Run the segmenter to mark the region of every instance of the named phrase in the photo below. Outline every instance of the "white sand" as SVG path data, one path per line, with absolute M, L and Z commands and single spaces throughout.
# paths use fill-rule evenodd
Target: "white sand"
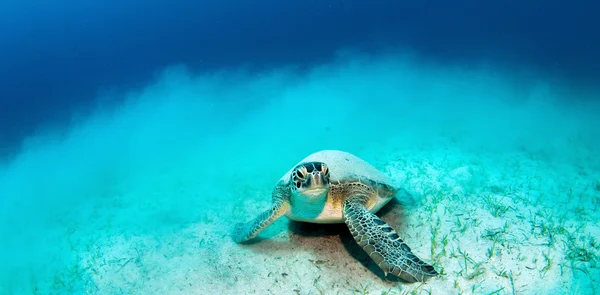
M 266 230 L 255 243 L 241 246 L 233 243 L 228 236 L 229 220 L 248 219 L 269 205 L 267 196 L 257 196 L 258 191 L 248 191 L 253 198 L 233 197 L 237 204 L 226 204 L 220 211 L 217 205 L 209 207 L 199 223 L 179 228 L 158 238 L 153 234 L 130 237 L 118 236 L 99 240 L 91 250 L 81 253 L 81 266 L 89 277 L 88 288 L 103 293 L 114 293 L 253 294 L 342 294 L 361 293 L 364 287 L 366 294 L 428 292 L 435 294 L 453 293 L 478 294 L 524 294 L 593 293 L 599 271 L 596 259 L 599 254 L 599 243 L 592 237 L 598 237 L 600 230 L 597 222 L 598 212 L 590 201 L 579 211 L 565 209 L 552 204 L 550 200 L 530 200 L 528 196 L 540 191 L 549 191 L 551 185 L 564 186 L 569 182 L 520 183 L 534 175 L 523 174 L 518 178 L 503 178 L 502 174 L 515 165 L 530 165 L 540 167 L 536 171 L 543 176 L 553 172 L 543 164 L 520 155 L 512 155 L 504 159 L 463 155 L 456 151 L 453 157 L 445 160 L 435 151 L 398 152 L 393 158 L 402 158 L 382 167 L 420 199 L 415 203 L 394 202 L 384 209 L 383 218 L 399 231 L 405 240 L 420 257 L 433 262 L 444 275 L 430 280 L 425 284 L 407 284 L 382 280 L 382 274 L 356 244 L 343 225 L 319 226 L 292 224 L 287 220 L 280 220 Z
M 349 63 L 333 63 L 301 77 L 276 71 L 256 79 L 242 75 L 191 78 L 178 73 L 132 97 L 143 97 L 143 103 L 131 102 L 109 113 L 103 112 L 73 128 L 65 138 L 36 141 L 15 160 L 0 169 L 0 192 L 4 197 L 2 207 L 3 264 L 0 269 L 0 293 L 179 294 L 591 294 L 598 292 L 600 241 L 600 176 L 597 139 L 598 122 L 592 108 L 561 102 L 555 89 L 536 82 L 518 87 L 487 71 L 426 68 L 395 58 L 359 59 Z M 234 222 L 250 220 L 269 206 L 272 185 L 297 161 L 313 151 L 331 148 L 344 149 L 370 161 L 412 194 L 386 205 L 380 214 L 394 228 L 420 258 L 432 263 L 443 274 L 422 284 L 407 284 L 393 280 L 383 280 L 382 274 L 353 240 L 344 225 L 314 225 L 278 220 L 249 245 L 234 244 L 229 235 Z M 235 98 L 273 96 L 272 100 L 254 104 L 236 105 Z

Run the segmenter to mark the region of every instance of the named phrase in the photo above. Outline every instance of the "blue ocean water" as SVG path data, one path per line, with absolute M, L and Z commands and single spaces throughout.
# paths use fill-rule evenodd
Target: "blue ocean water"
M 598 221 L 600 200 L 599 119 L 600 42 L 595 15 L 599 5 L 591 1 L 497 2 L 464 1 L 460 2 L 262 1 L 177 1 L 144 1 L 47 2 L 9 1 L 0 4 L 0 165 L 0 294 L 268 294 L 344 294 L 368 286 L 370 294 L 411 292 L 497 294 L 597 293 L 600 246 Z M 264 232 L 262 240 L 249 245 L 234 244 L 229 237 L 233 224 L 249 220 L 269 206 L 272 186 L 290 167 L 310 153 L 327 148 L 349 151 L 367 160 L 412 194 L 411 206 L 401 199 L 381 214 L 419 255 L 443 272 L 423 286 L 385 281 L 353 245 L 346 228 L 333 226 L 311 236 L 282 218 Z

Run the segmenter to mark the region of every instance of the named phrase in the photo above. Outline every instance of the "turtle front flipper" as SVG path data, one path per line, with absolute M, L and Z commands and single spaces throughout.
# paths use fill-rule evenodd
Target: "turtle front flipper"
M 289 209 L 289 203 L 286 199 L 282 198 L 277 198 L 273 197 L 273 204 L 271 208 L 263 212 L 258 216 L 254 219 L 246 223 L 240 223 L 236 224 L 232 238 L 233 238 L 234 242 L 239 243 L 246 241 L 255 237 L 263 230 L 273 222 L 287 213 Z
M 411 250 L 388 224 L 372 213 L 364 206 L 366 197 L 359 195 L 347 199 L 344 203 L 343 211 L 344 215 L 344 220 L 355 240 L 366 252 L 384 272 L 385 276 L 390 273 L 403 279 L 409 282 L 420 282 L 424 281 L 428 278 L 438 275 L 434 267 L 426 263 L 413 254 Z

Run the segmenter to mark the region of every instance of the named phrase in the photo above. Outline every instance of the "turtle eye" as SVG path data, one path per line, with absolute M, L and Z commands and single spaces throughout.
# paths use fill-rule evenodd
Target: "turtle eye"
M 304 178 L 304 177 L 303 173 L 299 170 L 297 170 L 297 174 L 300 178 Z

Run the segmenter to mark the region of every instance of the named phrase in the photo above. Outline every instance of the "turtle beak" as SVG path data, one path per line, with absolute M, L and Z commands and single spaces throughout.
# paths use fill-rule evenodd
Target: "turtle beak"
M 313 188 L 318 188 L 323 187 L 326 183 L 322 173 L 316 173 L 316 175 L 310 174 L 310 186 Z

